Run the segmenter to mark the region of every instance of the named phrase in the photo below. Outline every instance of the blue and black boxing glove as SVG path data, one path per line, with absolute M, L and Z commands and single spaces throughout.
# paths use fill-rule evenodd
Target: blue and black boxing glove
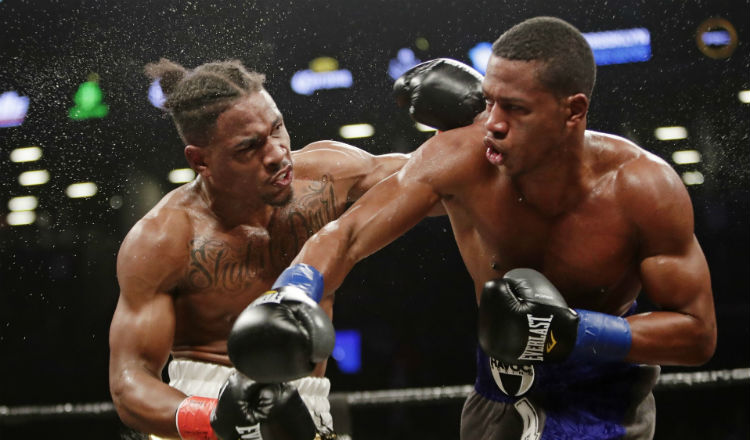
M 331 320 L 318 304 L 323 295 L 323 277 L 313 266 L 298 264 L 288 268 L 279 276 L 272 289 L 247 306 L 237 319 L 228 338 L 228 354 L 236 369 L 252 380 L 265 383 L 290 381 L 309 375 L 317 364 L 328 358 L 334 348 L 335 333 Z
M 628 354 L 631 343 L 631 333 L 629 324 L 624 318 L 591 311 L 570 309 L 559 291 L 540 273 L 531 269 L 512 269 L 501 279 L 486 282 L 479 303 L 478 334 L 480 345 L 487 354 L 501 361 L 513 364 L 530 364 L 542 362 L 557 362 L 569 359 L 596 361 L 621 361 Z

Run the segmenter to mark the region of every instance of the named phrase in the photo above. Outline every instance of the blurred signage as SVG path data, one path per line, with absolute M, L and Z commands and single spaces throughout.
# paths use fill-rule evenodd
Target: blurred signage
M 651 59 L 650 32 L 644 28 L 632 28 L 634 29 L 613 30 L 609 31 L 585 33 L 583 35 L 591 47 L 597 65 L 623 64 L 624 63 L 643 62 Z
M 13 91 L 3 92 L 0 96 L 0 127 L 7 127 L 20 126 L 23 122 L 27 113 L 29 102 L 29 98 L 24 96 L 19 96 L 17 92 Z
M 292 90 L 297 93 L 303 95 L 310 95 L 316 91 L 320 90 L 342 88 L 350 88 L 353 84 L 353 78 L 351 72 L 346 69 L 338 69 L 338 62 L 335 58 L 329 57 L 319 57 L 312 60 L 309 64 L 309 69 L 298 71 L 292 76 L 291 83 Z

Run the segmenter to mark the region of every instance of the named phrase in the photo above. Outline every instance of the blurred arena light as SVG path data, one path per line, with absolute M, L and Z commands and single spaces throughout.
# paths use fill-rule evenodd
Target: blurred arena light
M 36 215 L 34 211 L 15 211 L 7 214 L 6 219 L 7 224 L 11 226 L 15 226 L 28 225 L 33 224 L 36 220 Z
M 36 146 L 31 146 L 29 147 L 18 148 L 11 151 L 10 156 L 10 160 L 17 163 L 26 162 L 30 162 L 35 161 L 40 159 L 42 155 L 42 149 Z
M 9 127 L 20 126 L 24 121 L 29 105 L 29 98 L 24 96 L 19 96 L 17 92 L 13 91 L 10 91 L 0 94 L 0 127 Z
M 417 37 L 415 41 L 415 46 L 420 50 L 424 51 L 429 49 L 430 45 L 428 40 L 424 37 Z
M 682 126 L 666 126 L 656 128 L 654 132 L 654 136 L 658 139 L 663 141 L 684 139 L 688 137 L 687 129 Z
M 433 132 L 437 131 L 437 129 L 421 123 L 417 122 L 416 121 L 415 126 L 419 131 L 424 132 Z
M 705 179 L 703 174 L 698 171 L 689 171 L 685 172 L 681 175 L 683 182 L 687 185 L 698 185 L 703 184 Z
M 108 105 L 103 102 L 103 94 L 99 86 L 97 74 L 92 74 L 87 81 L 80 85 L 74 96 L 75 106 L 69 110 L 69 118 L 73 120 L 82 120 L 96 118 L 104 118 L 108 113 L 109 109 Z
M 340 127 L 339 132 L 340 136 L 345 139 L 350 139 L 371 137 L 374 133 L 374 128 L 372 125 L 365 123 L 355 124 L 345 125 Z
M 50 177 L 48 170 L 33 170 L 21 173 L 18 178 L 19 184 L 23 186 L 30 186 L 44 184 L 48 182 Z
M 396 57 L 391 59 L 389 62 L 388 73 L 391 79 L 396 80 L 408 70 L 419 63 L 421 62 L 410 48 L 400 48 Z
M 80 182 L 69 185 L 66 189 L 66 195 L 71 198 L 85 198 L 90 197 L 96 194 L 98 190 L 97 185 L 92 182 Z
M 687 164 L 692 164 L 701 162 L 701 157 L 700 153 L 696 150 L 682 150 L 673 152 L 672 157 L 674 163 L 682 165 Z
M 591 47 L 597 65 L 606 65 L 639 62 L 643 62 L 651 59 L 650 32 L 645 28 L 633 28 L 628 29 L 583 33 L 583 35 Z
M 741 90 L 743 91 L 738 92 L 738 98 L 741 102 L 746 104 L 750 103 L 750 90 Z
M 480 42 L 470 49 L 468 53 L 473 66 L 479 72 L 484 75 L 486 73 L 486 69 L 492 50 L 492 44 L 489 42 Z
M 11 198 L 8 202 L 8 209 L 14 212 L 31 211 L 37 208 L 38 204 L 38 199 L 32 195 L 26 196 L 20 196 Z
M 336 330 L 335 341 L 335 345 L 331 356 L 336 360 L 340 371 L 347 374 L 353 374 L 361 371 L 361 336 L 359 330 Z
M 172 183 L 184 183 L 192 181 L 195 177 L 195 172 L 190 168 L 180 168 L 171 170 L 168 175 L 168 180 Z
M 160 79 L 155 79 L 151 84 L 148 91 L 148 98 L 150 103 L 154 106 L 163 110 L 163 106 L 166 100 L 166 98 L 160 85 Z

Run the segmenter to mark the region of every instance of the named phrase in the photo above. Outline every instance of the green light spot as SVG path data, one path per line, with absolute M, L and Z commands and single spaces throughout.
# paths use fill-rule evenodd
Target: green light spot
M 88 81 L 81 84 L 74 96 L 74 101 L 76 105 L 70 109 L 69 114 L 70 119 L 77 120 L 82 120 L 94 118 L 100 118 L 105 117 L 108 113 L 108 105 L 103 102 L 103 94 L 97 82 L 95 81 Z

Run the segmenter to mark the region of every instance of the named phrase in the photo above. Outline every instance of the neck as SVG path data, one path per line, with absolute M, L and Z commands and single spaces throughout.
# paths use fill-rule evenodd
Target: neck
M 544 164 L 526 173 L 512 177 L 512 182 L 519 195 L 519 200 L 533 207 L 542 214 L 549 216 L 556 216 L 566 212 L 579 203 L 589 189 L 589 178 L 592 173 L 584 159 L 583 138 L 581 141 L 561 146 Z
M 242 200 L 231 197 L 215 189 L 203 179 L 199 177 L 196 183 L 196 187 L 199 195 L 206 205 L 209 210 L 222 226 L 228 229 L 241 225 L 267 227 L 276 208 L 267 204 L 260 200 Z

